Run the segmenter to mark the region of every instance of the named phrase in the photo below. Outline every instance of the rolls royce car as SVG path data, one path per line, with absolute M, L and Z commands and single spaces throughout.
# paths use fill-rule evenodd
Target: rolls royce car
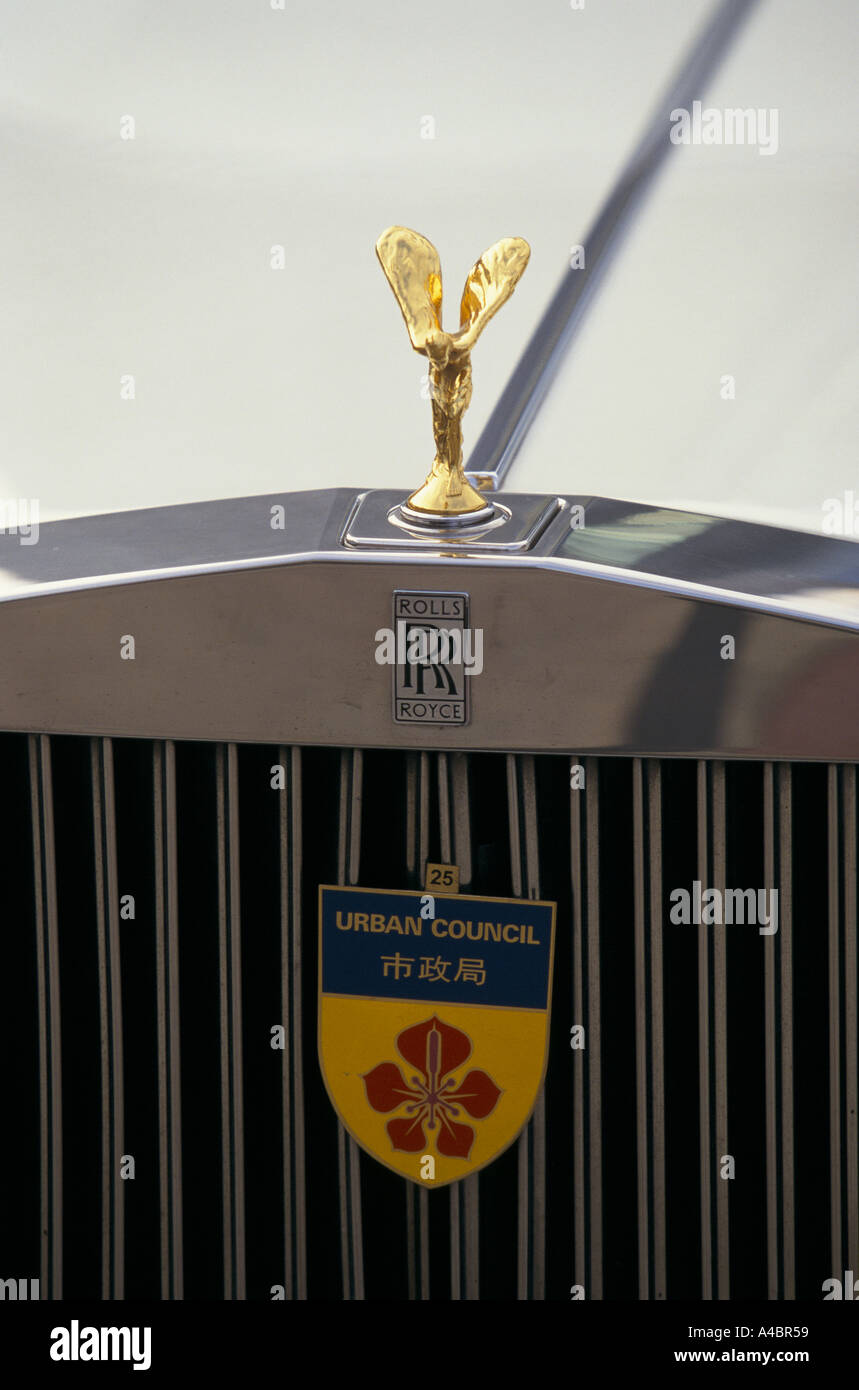
M 855 423 L 856 11 L 850 4 L 692 0 L 523 6 L 515 3 L 219 6 L 84 2 L 64 12 L 4 5 L 7 204 L 0 609 L 0 843 L 4 847 L 0 1288 L 4 1300 L 820 1301 L 859 1297 L 859 1042 L 857 925 L 859 566 Z

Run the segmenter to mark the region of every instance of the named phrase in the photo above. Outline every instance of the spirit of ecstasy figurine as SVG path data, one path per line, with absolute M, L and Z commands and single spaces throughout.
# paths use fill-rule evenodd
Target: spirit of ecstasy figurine
M 470 352 L 485 325 L 511 295 L 529 260 L 530 248 L 522 238 L 506 238 L 496 243 L 478 260 L 467 277 L 461 303 L 459 329 L 451 334 L 441 328 L 442 285 L 440 259 L 436 248 L 422 235 L 398 225 L 385 230 L 376 243 L 376 253 L 401 309 L 413 348 L 428 358 L 436 456 L 425 483 L 408 498 L 409 509 L 437 516 L 452 516 L 485 510 L 486 502 L 466 478 L 463 468 L 461 417 L 470 403 L 472 388 Z

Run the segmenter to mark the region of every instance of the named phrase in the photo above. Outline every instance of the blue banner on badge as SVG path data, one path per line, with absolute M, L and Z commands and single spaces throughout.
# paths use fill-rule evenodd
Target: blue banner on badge
M 322 993 L 436 1001 L 442 997 L 449 1002 L 538 1009 L 547 1008 L 552 940 L 553 904 L 463 896 L 433 898 L 434 913 L 422 917 L 421 904 L 431 901 L 426 894 L 322 887 L 321 891 Z

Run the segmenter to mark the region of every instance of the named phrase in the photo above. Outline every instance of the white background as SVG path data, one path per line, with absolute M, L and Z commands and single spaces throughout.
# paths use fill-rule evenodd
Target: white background
M 315 3 L 272 10 L 270 0 L 79 0 L 75 3 L 0 3 L 3 213 L 0 241 L 4 307 L 0 380 L 0 497 L 39 498 L 42 518 L 339 484 L 414 488 L 432 460 L 429 402 L 420 396 L 424 360 L 415 355 L 372 250 L 379 231 L 395 221 L 418 228 L 441 252 L 449 327 L 454 327 L 463 279 L 480 252 L 504 234 L 528 238 L 533 259 L 515 294 L 474 350 L 474 403 L 464 422 L 469 450 L 525 341 L 680 58 L 712 8 L 701 0 L 588 0 L 580 11 L 561 0 Z M 624 245 L 508 481 L 516 490 L 595 492 L 821 529 L 824 500 L 859 484 L 856 456 L 856 148 L 859 8 L 852 0 L 764 0 L 702 100 L 708 105 L 779 109 L 779 152 L 769 157 L 736 145 L 677 149 Z M 735 375 L 736 400 L 720 399 L 720 378 Z M 120 377 L 134 374 L 135 400 L 120 399 Z M 288 268 L 271 270 L 270 249 L 283 244 Z M 136 139 L 120 139 L 122 116 L 135 118 Z M 423 117 L 434 117 L 435 139 L 421 139 Z

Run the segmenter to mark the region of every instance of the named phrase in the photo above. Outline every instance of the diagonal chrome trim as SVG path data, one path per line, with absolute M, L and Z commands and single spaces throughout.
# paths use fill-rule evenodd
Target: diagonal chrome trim
M 554 379 L 611 258 L 672 147 L 668 137 L 668 113 L 678 107 L 689 107 L 693 100 L 700 97 L 757 0 L 722 0 L 702 33 L 696 39 L 681 68 L 661 96 L 643 134 L 585 239 L 586 268 L 567 270 L 524 351 L 472 451 L 466 467 L 467 476 L 483 490 L 500 488 Z

